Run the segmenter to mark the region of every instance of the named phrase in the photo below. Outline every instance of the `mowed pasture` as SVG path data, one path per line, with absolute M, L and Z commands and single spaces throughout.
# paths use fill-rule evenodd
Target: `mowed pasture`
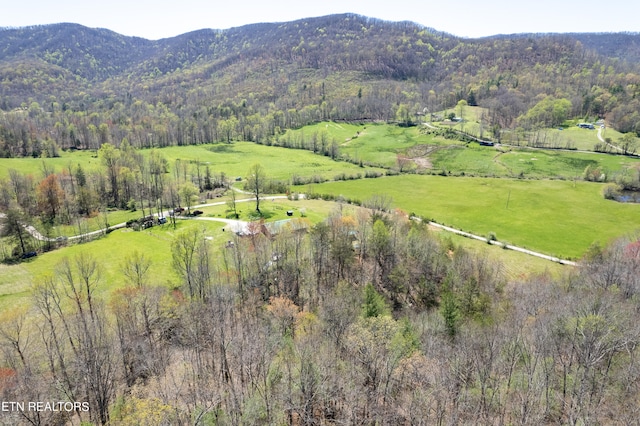
M 620 203 L 603 199 L 602 184 L 555 180 L 528 180 L 408 175 L 344 182 L 331 182 L 307 186 L 306 191 L 363 201 L 375 194 L 386 194 L 393 198 L 392 206 L 437 222 L 483 236 L 494 231 L 498 240 L 563 258 L 580 258 L 594 241 L 605 244 L 620 236 L 640 230 L 640 205 Z
M 73 262 L 76 256 L 88 253 L 101 263 L 101 281 L 96 291 L 108 299 L 112 291 L 125 286 L 126 280 L 122 270 L 123 261 L 135 252 L 143 253 L 152 263 L 148 284 L 175 288 L 181 283 L 172 266 L 171 243 L 176 235 L 187 228 L 200 227 L 204 229 L 203 235 L 211 246 L 214 259 L 220 259 L 225 244 L 231 237 L 226 223 L 194 219 L 195 220 L 177 220 L 176 229 L 169 223 L 137 232 L 130 229 L 120 229 L 92 241 L 81 244 L 74 244 L 41 254 L 27 261 L 16 264 L 0 264 L 0 308 L 24 304 L 31 296 L 31 289 L 48 274 L 55 274 L 56 265 L 66 258 Z M 519 279 L 531 273 L 545 273 L 560 274 L 562 266 L 520 253 L 503 250 L 499 247 L 464 238 L 435 228 L 434 233 L 443 239 L 450 240 L 457 246 L 462 246 L 469 250 L 482 253 L 502 263 L 506 275 L 511 279 Z M 342 215 L 360 217 L 359 207 L 318 200 L 307 200 L 267 199 L 262 203 L 264 211 L 273 213 L 268 221 L 284 219 L 286 210 L 294 210 L 294 219 L 300 218 L 302 212 L 311 225 L 320 221 L 339 209 Z M 226 217 L 229 213 L 226 205 L 203 207 L 205 217 Z M 238 204 L 242 210 L 241 219 L 247 219 L 254 206 L 253 202 L 248 201 Z
M 299 139 L 310 140 L 315 134 L 317 138 L 324 133 L 329 140 L 335 140 L 339 146 L 340 154 L 353 160 L 367 164 L 379 165 L 385 167 L 396 167 L 398 155 L 406 155 L 409 149 L 417 145 L 431 145 L 435 146 L 464 145 L 460 142 L 430 135 L 424 133 L 421 126 L 403 127 L 387 124 L 370 123 L 364 124 L 330 123 L 323 122 L 296 130 L 289 130 L 289 137 L 293 140 Z
M 173 164 L 178 159 L 194 164 L 197 160 L 204 166 L 209 165 L 213 173 L 224 172 L 227 177 L 245 177 L 251 165 L 257 163 L 262 164 L 269 179 L 288 181 L 294 174 L 305 177 L 318 176 L 328 179 L 332 179 L 336 176 L 343 173 L 347 175 L 364 174 L 364 170 L 359 166 L 346 162 L 332 160 L 328 157 L 305 150 L 268 146 L 247 142 L 236 142 L 232 144 L 224 144 L 204 145 L 185 147 L 171 147 L 163 148 L 160 152 Z
M 410 127 L 401 127 L 385 124 L 371 124 L 320 123 L 290 132 L 290 139 L 310 140 L 314 135 L 326 134 L 328 139 L 334 139 L 339 143 L 341 155 L 365 164 L 374 164 L 386 167 L 397 167 L 398 155 L 411 158 L 422 165 L 431 164 L 431 173 L 443 173 L 459 175 L 538 178 L 580 179 L 588 165 L 594 168 L 600 167 L 607 176 L 616 175 L 634 167 L 640 167 L 640 159 L 619 155 L 561 150 L 534 149 L 506 146 L 486 147 L 474 142 L 466 144 L 462 142 L 424 133 L 420 126 Z M 595 140 L 591 142 L 583 141 L 591 150 L 598 141 L 595 130 L 587 130 L 576 127 L 568 129 L 564 133 L 556 129 L 543 130 L 575 138 L 581 137 Z M 422 162 L 414 156 L 416 152 L 410 149 L 418 145 L 423 145 L 429 153 Z M 478 110 L 469 108 L 472 112 Z M 613 133 L 612 129 L 607 131 Z
M 65 258 L 72 260 L 81 253 L 90 253 L 101 265 L 101 283 L 98 290 L 107 297 L 112 290 L 123 287 L 126 283 L 122 268 L 124 260 L 136 251 L 143 254 L 152 261 L 149 279 L 149 285 L 162 285 L 171 288 L 179 285 L 179 279 L 172 266 L 171 244 L 177 234 L 190 227 L 202 227 L 215 259 L 219 259 L 224 249 L 224 245 L 232 236 L 227 224 L 211 220 L 187 219 L 179 218 L 176 222 L 176 230 L 170 222 L 141 231 L 135 231 L 131 229 L 119 229 L 95 240 L 79 244 L 71 243 L 17 264 L 0 264 L 0 309 L 30 297 L 32 286 L 37 283 L 47 274 L 53 274 L 57 265 Z M 338 207 L 336 203 L 319 200 L 292 200 L 275 198 L 263 200 L 261 209 L 268 215 L 267 221 L 292 219 L 308 221 L 310 226 L 323 220 Z M 223 218 L 230 217 L 229 207 L 224 203 L 213 206 L 200 208 L 204 211 L 203 218 Z M 239 194 L 238 200 L 246 200 L 238 203 L 241 220 L 248 220 L 255 207 L 254 201 L 243 194 Z M 355 214 L 356 207 L 342 209 L 345 215 Z M 289 210 L 294 212 L 293 218 L 286 215 Z M 0 238 L 0 248 L 4 241 Z
M 224 172 L 227 177 L 245 176 L 250 166 L 255 163 L 261 163 L 270 179 L 288 180 L 292 174 L 307 177 L 317 175 L 329 180 L 342 173 L 349 175 L 363 172 L 362 167 L 346 162 L 336 162 L 325 156 L 313 153 L 309 151 L 262 145 L 249 142 L 235 142 L 231 144 L 211 144 L 191 146 L 156 148 L 168 161 L 172 171 L 177 159 L 190 165 L 199 162 L 203 167 L 208 165 L 213 173 Z M 25 174 L 41 176 L 44 162 L 58 173 L 69 166 L 75 167 L 79 164 L 88 172 L 103 170 L 100 161 L 95 151 L 76 151 L 72 152 L 61 152 L 61 157 L 51 158 L 0 158 L 0 178 L 8 177 L 10 168 Z M 150 150 L 141 150 L 142 155 L 147 155 Z
M 284 198 L 274 198 L 267 196 L 260 202 L 261 217 L 258 217 L 255 210 L 255 198 L 246 198 L 247 194 L 239 194 L 236 203 L 236 211 L 238 215 L 238 220 L 245 221 L 260 220 L 264 220 L 268 222 L 292 219 L 303 219 L 311 225 L 321 222 L 336 208 L 336 203 L 319 200 L 308 200 L 304 199 L 296 200 L 291 200 Z M 226 196 L 226 202 L 220 202 L 213 205 L 197 208 L 203 212 L 203 218 L 224 219 L 235 219 L 234 213 L 229 204 L 230 197 Z M 291 212 L 291 217 L 286 213 Z
M 640 159 L 621 155 L 521 148 L 516 149 L 502 146 L 494 147 L 483 147 L 476 143 L 471 143 L 466 146 L 455 146 L 437 150 L 431 154 L 431 161 L 435 172 L 483 176 L 542 178 L 582 179 L 585 169 L 589 166 L 593 168 L 600 168 L 606 176 L 613 177 L 619 174 L 624 174 L 630 169 L 640 167 Z
M 315 135 L 325 134 L 328 142 L 335 140 L 339 146 L 340 155 L 353 161 L 385 167 L 397 167 L 399 156 L 407 156 L 419 162 L 421 167 L 430 163 L 432 173 L 444 173 L 484 176 L 526 177 L 531 178 L 559 177 L 567 179 L 580 178 L 586 166 L 601 167 L 607 175 L 615 175 L 633 167 L 640 167 L 640 159 L 618 155 L 595 154 L 556 150 L 547 150 L 510 147 L 483 147 L 474 142 L 469 144 L 423 133 L 421 126 L 403 127 L 386 124 L 354 124 L 323 122 L 296 130 L 289 130 L 284 137 L 308 141 Z M 270 179 L 287 180 L 295 175 L 308 178 L 314 176 L 329 180 L 339 175 L 354 176 L 366 173 L 363 168 L 345 161 L 333 161 L 328 157 L 303 150 L 261 145 L 248 142 L 235 142 L 231 144 L 210 144 L 193 146 L 156 148 L 167 159 L 172 171 L 177 159 L 190 165 L 198 162 L 203 166 L 209 166 L 212 173 L 224 173 L 229 177 L 244 176 L 253 163 L 262 163 Z M 103 170 L 96 151 L 62 152 L 58 158 L 0 158 L 0 178 L 6 178 L 12 169 L 39 177 L 45 164 L 57 172 L 80 165 L 88 172 Z M 596 131 L 576 128 L 566 129 L 565 134 L 573 133 L 595 137 Z M 420 158 L 410 149 L 418 145 L 425 146 L 430 154 Z M 141 150 L 142 155 L 147 155 L 151 150 Z M 553 132 L 563 133 L 558 130 L 546 129 Z M 607 129 L 612 135 L 615 130 Z
M 176 234 L 184 229 L 195 226 L 205 227 L 205 235 L 210 237 L 210 243 L 217 248 L 229 237 L 221 229 L 226 225 L 220 222 L 185 220 L 178 220 L 175 231 L 172 225 L 167 224 L 138 232 L 128 229 L 117 230 L 93 241 L 81 244 L 74 244 L 39 255 L 19 264 L 0 264 L 0 307 L 8 306 L 18 300 L 30 297 L 32 286 L 40 281 L 47 274 L 55 274 L 55 267 L 66 257 L 71 261 L 78 255 L 87 254 L 94 257 L 101 265 L 101 281 L 97 291 L 107 297 L 111 291 L 124 286 L 126 282 L 122 269 L 123 261 L 134 252 L 143 253 L 152 263 L 149 279 L 149 285 L 164 285 L 170 288 L 179 285 L 179 280 L 172 267 L 171 244 Z
M 580 258 L 596 240 L 604 245 L 615 238 L 640 229 L 640 206 L 605 200 L 602 195 L 602 185 L 579 180 L 586 166 L 601 167 L 608 176 L 639 166 L 640 160 L 622 156 L 545 150 L 514 149 L 503 147 L 483 147 L 475 143 L 468 144 L 422 134 L 418 127 L 401 127 L 384 124 L 365 124 L 319 123 L 296 131 L 300 137 L 309 138 L 316 132 L 324 132 L 339 141 L 341 154 L 393 167 L 397 156 L 417 145 L 430 145 L 436 147 L 429 157 L 434 172 L 457 176 L 404 175 L 293 187 L 293 191 L 328 193 L 362 201 L 376 194 L 388 194 L 396 207 L 456 228 L 482 235 L 494 232 L 499 240 L 563 258 Z M 232 144 L 213 144 L 157 149 L 168 161 L 172 177 L 177 161 L 189 165 L 189 175 L 195 164 L 209 166 L 212 173 L 223 173 L 229 178 L 244 177 L 252 164 L 261 163 L 269 178 L 287 181 L 294 175 L 330 179 L 340 175 L 364 175 L 366 168 L 303 150 L 260 145 L 247 142 L 236 142 Z M 84 245 L 73 246 L 41 255 L 20 265 L 0 266 L 0 306 L 5 294 L 21 294 L 40 273 L 52 270 L 56 259 L 89 250 L 102 259 L 119 259 L 137 247 L 154 254 L 166 270 L 159 279 L 167 281 L 171 275 L 168 241 L 172 239 L 171 229 L 166 226 L 138 233 L 117 230 L 106 238 Z M 40 177 L 44 162 L 59 172 L 65 167 L 81 164 L 87 172 L 103 170 L 95 152 L 63 152 L 61 159 L 0 159 L 0 178 L 6 178 L 11 168 Z M 321 220 L 332 210 L 327 205 L 315 206 L 309 201 L 276 201 L 262 205 L 272 220 L 286 218 L 286 210 L 293 209 L 297 218 L 303 215 L 313 224 Z M 108 223 L 115 224 L 139 216 L 141 212 L 109 212 Z M 226 205 L 204 209 L 206 217 L 228 217 L 229 212 Z M 106 275 L 109 282 L 119 282 L 119 266 L 115 260 Z M 76 234 L 79 227 L 72 225 L 54 229 L 54 236 Z M 101 216 L 88 220 L 86 230 L 99 229 L 104 222 Z M 252 202 L 241 205 L 241 220 L 249 219 Z M 221 223 L 207 222 L 224 239 Z M 504 179 L 477 177 L 489 175 L 537 179 Z M 3 285 L 16 282 L 15 291 L 3 291 Z M 127 246 L 116 255 L 109 251 Z M 563 180 L 549 180 L 544 177 L 561 177 Z M 228 195 L 215 201 L 227 202 Z M 149 150 L 141 150 L 142 155 L 148 155 Z M 144 234 L 149 238 L 137 242 Z M 237 198 L 248 198 L 247 193 Z

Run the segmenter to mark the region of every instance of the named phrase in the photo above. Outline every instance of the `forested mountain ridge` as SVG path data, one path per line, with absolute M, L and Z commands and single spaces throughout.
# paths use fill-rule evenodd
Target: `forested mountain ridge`
M 488 120 L 495 129 L 519 125 L 532 126 L 540 124 L 537 117 L 518 120 L 543 99 L 571 101 L 570 117 L 605 117 L 622 132 L 639 131 L 640 66 L 636 49 L 640 34 L 536 34 L 464 39 L 409 22 L 387 22 L 348 13 L 281 23 L 256 24 L 225 30 L 201 30 L 157 41 L 123 36 L 105 29 L 91 29 L 73 23 L 0 30 L 0 109 L 6 112 L 0 120 L 0 156 L 36 155 L 44 141 L 50 139 L 60 147 L 96 147 L 105 140 L 118 144 L 125 136 L 137 146 L 201 143 L 220 140 L 244 139 L 264 143 L 283 129 L 321 120 L 411 120 L 417 111 L 451 108 L 461 99 L 490 108 Z M 15 114 L 16 108 L 29 109 L 29 114 Z
M 515 38 L 536 38 L 552 36 L 553 37 L 567 37 L 579 41 L 585 48 L 605 57 L 609 59 L 614 59 L 631 63 L 640 63 L 640 33 L 620 32 L 618 33 L 567 33 L 563 35 L 559 34 L 546 34 L 542 33 L 536 34 L 521 34 L 497 35 L 484 38 L 483 40 L 497 39 L 501 39 L 505 40 Z

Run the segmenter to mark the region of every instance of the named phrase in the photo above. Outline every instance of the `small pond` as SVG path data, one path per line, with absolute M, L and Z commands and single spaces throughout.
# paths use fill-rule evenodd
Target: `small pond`
M 618 194 L 614 195 L 613 199 L 616 201 L 626 203 L 640 203 L 640 192 L 634 191 L 623 191 Z

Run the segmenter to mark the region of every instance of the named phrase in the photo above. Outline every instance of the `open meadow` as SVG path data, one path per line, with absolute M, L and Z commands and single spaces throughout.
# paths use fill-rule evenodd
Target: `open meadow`
M 298 139 L 307 140 L 316 135 L 326 134 L 328 139 L 335 139 L 339 145 L 340 154 L 351 159 L 356 162 L 379 165 L 386 167 L 397 167 L 397 155 L 411 155 L 410 149 L 418 145 L 426 145 L 434 147 L 443 147 L 451 145 L 464 146 L 461 142 L 423 133 L 424 128 L 420 126 L 402 127 L 394 125 L 377 123 L 356 124 L 346 123 L 330 123 L 322 122 L 296 130 L 289 130 L 284 138 Z
M 573 180 L 582 178 L 586 167 L 599 168 L 608 176 L 614 176 L 625 173 L 631 169 L 640 167 L 640 159 L 621 155 L 566 151 L 507 147 L 503 146 L 485 147 L 475 143 L 470 143 L 466 146 L 453 146 L 435 151 L 430 156 L 434 171 L 450 173 L 458 175 L 537 178 L 557 178 Z
M 586 166 L 599 167 L 609 176 L 629 171 L 640 166 L 639 159 L 617 155 L 503 147 L 485 147 L 473 142 L 468 144 L 423 133 L 419 127 L 401 127 L 385 124 L 319 123 L 289 132 L 291 138 L 310 138 L 315 133 L 323 132 L 340 143 L 340 153 L 346 157 L 397 168 L 397 154 L 407 155 L 415 146 L 430 146 L 425 158 L 432 168 L 430 173 L 454 176 L 410 175 L 333 182 L 293 187 L 293 191 L 324 193 L 362 201 L 376 194 L 387 194 L 393 201 L 393 206 L 437 222 L 480 235 L 495 233 L 499 241 L 524 247 L 562 258 L 577 259 L 596 241 L 604 245 L 618 237 L 640 229 L 640 206 L 605 200 L 602 195 L 603 184 L 582 182 L 581 178 Z M 243 181 L 234 184 L 241 189 L 251 164 L 261 163 L 268 178 L 287 181 L 294 175 L 332 180 L 337 176 L 364 175 L 367 168 L 303 150 L 261 145 L 247 142 L 156 149 L 168 161 L 170 175 L 174 174 L 177 163 L 188 164 L 190 174 L 196 163 L 210 167 L 212 173 L 224 173 L 230 181 L 240 176 Z M 72 256 L 89 248 L 98 257 L 106 261 L 104 280 L 114 286 L 123 281 L 118 267 L 123 256 L 136 250 L 152 254 L 160 272 L 154 281 L 172 282 L 170 244 L 174 230 L 166 225 L 138 233 L 122 229 L 91 243 L 60 248 L 18 265 L 0 265 L 0 298 L 6 300 L 25 294 L 31 282 L 54 266 L 63 257 Z M 0 177 L 7 177 L 9 168 L 40 177 L 44 164 L 58 171 L 71 165 L 81 164 L 88 172 L 101 171 L 102 167 L 94 151 L 62 152 L 61 158 L 0 159 Z M 289 210 L 313 224 L 320 222 L 335 208 L 335 204 L 312 200 L 272 199 L 267 198 L 262 205 L 263 220 L 272 221 L 286 219 Z M 56 224 L 49 236 L 69 236 L 102 228 L 105 220 L 101 213 L 79 226 Z M 503 250 L 494 250 L 493 255 L 502 258 L 514 277 L 523 271 L 544 270 L 546 262 L 525 265 L 525 259 Z M 202 207 L 204 218 L 232 218 L 227 195 L 203 202 L 219 202 L 217 206 Z M 107 212 L 107 222 L 112 225 L 139 217 L 141 213 L 113 209 Z M 213 231 L 213 242 L 224 243 L 223 222 L 200 221 Z M 255 220 L 253 202 L 238 203 L 239 220 Z M 250 194 L 237 194 L 237 199 L 250 198 Z M 179 220 L 178 227 L 191 226 Z M 511 178 L 486 178 L 481 176 L 499 176 Z M 570 130 L 587 134 L 584 129 Z M 141 150 L 144 156 L 151 150 Z M 384 173 L 384 169 L 372 169 Z
M 304 150 L 297 150 L 245 142 L 235 142 L 231 144 L 211 144 L 182 147 L 155 148 L 169 163 L 172 170 L 176 160 L 192 165 L 199 161 L 202 166 L 208 165 L 213 173 L 225 172 L 226 177 L 245 176 L 250 166 L 255 163 L 261 163 L 270 179 L 288 180 L 293 173 L 306 177 L 317 175 L 329 180 L 340 174 L 354 174 L 363 170 L 358 166 L 347 162 L 336 162 L 327 157 Z M 70 165 L 74 167 L 79 164 L 88 172 L 101 170 L 100 160 L 95 151 L 74 151 L 72 152 L 61 152 L 61 157 L 51 158 L 0 158 L 0 178 L 6 178 L 12 168 L 26 174 L 42 176 L 43 163 L 52 168 L 58 173 Z M 138 151 L 146 156 L 152 150 L 145 149 Z
M 227 236 L 222 231 L 224 224 L 220 222 L 202 221 L 186 221 L 178 220 L 175 229 L 169 223 L 138 232 L 128 229 L 116 230 L 101 238 L 82 244 L 74 244 L 41 254 L 27 261 L 17 264 L 0 264 L 0 307 L 16 303 L 20 299 L 29 297 L 31 287 L 40 281 L 44 275 L 54 273 L 56 265 L 65 258 L 71 259 L 82 253 L 89 253 L 101 262 L 101 282 L 96 291 L 107 298 L 113 290 L 125 285 L 125 278 L 122 272 L 122 265 L 125 258 L 136 251 L 142 253 L 150 259 L 153 265 L 149 282 L 155 285 L 165 285 L 171 288 L 178 285 L 178 279 L 172 267 L 171 243 L 177 232 L 192 226 L 201 226 L 206 229 L 205 235 L 210 236 L 212 245 L 221 246 Z
M 54 273 L 56 266 L 65 258 L 72 259 L 82 253 L 89 253 L 101 262 L 101 282 L 97 289 L 99 295 L 108 300 L 114 290 L 125 286 L 126 280 L 122 270 L 123 261 L 135 252 L 143 253 L 152 263 L 149 279 L 150 284 L 173 288 L 179 286 L 180 281 L 172 266 L 171 243 L 178 233 L 192 227 L 202 227 L 215 259 L 219 259 L 231 234 L 226 223 L 209 220 L 182 220 L 178 219 L 175 228 L 169 223 L 137 232 L 130 229 L 119 229 L 97 239 L 80 244 L 69 244 L 18 264 L 0 264 L 0 308 L 27 304 L 31 296 L 31 288 L 49 274 Z M 559 264 L 469 239 L 434 228 L 432 232 L 441 239 L 474 252 L 482 253 L 501 264 L 507 279 L 522 279 L 530 274 L 540 274 L 549 273 L 557 277 L 566 268 Z M 360 207 L 319 200 L 309 200 L 265 199 L 262 204 L 268 221 L 287 219 L 286 210 L 294 210 L 294 218 L 302 217 L 312 225 L 325 219 L 329 214 L 340 209 L 343 215 L 358 217 Z M 226 218 L 231 216 L 226 204 L 200 208 L 204 211 L 203 218 Z M 253 201 L 242 201 L 238 206 L 241 220 L 249 220 L 253 211 Z
M 408 169 L 418 169 L 433 173 L 449 173 L 459 175 L 540 178 L 580 179 L 587 167 L 601 168 L 606 175 L 623 174 L 632 167 L 640 167 L 640 159 L 627 156 L 568 150 L 536 149 L 513 146 L 486 147 L 474 142 L 465 143 L 426 132 L 425 126 L 403 127 L 386 124 L 317 123 L 300 129 L 288 131 L 289 138 L 306 140 L 323 133 L 339 142 L 340 154 L 354 161 L 397 169 L 399 156 L 413 162 L 412 166 L 403 166 Z M 544 132 L 556 132 L 561 136 L 570 137 L 559 142 L 564 147 L 570 139 L 584 141 L 579 149 L 592 150 L 594 145 L 599 142 L 594 131 L 579 128 L 575 126 L 563 131 L 545 128 Z M 478 108 L 468 108 L 478 114 Z M 460 131 L 459 124 L 452 127 Z M 618 133 L 611 129 L 606 132 Z
M 407 212 L 478 235 L 486 235 L 491 231 L 497 235 L 498 240 L 563 258 L 580 258 L 594 241 L 605 245 L 617 237 L 637 231 L 640 227 L 640 205 L 605 200 L 601 193 L 603 185 L 594 183 L 553 180 L 529 180 L 428 176 L 409 175 L 343 182 L 331 182 L 307 186 L 306 191 L 364 201 L 373 194 L 386 194 L 393 199 L 392 205 Z

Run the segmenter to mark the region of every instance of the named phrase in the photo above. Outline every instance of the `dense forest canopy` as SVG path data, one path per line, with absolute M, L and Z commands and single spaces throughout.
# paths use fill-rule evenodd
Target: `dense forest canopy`
M 320 120 L 395 120 L 404 113 L 409 121 L 418 113 L 454 107 L 461 99 L 490 109 L 487 120 L 493 130 L 523 126 L 550 125 L 521 118 L 544 98 L 570 102 L 568 117 L 603 118 L 623 133 L 640 131 L 640 71 L 637 34 L 536 34 L 465 39 L 407 22 L 388 22 L 350 14 L 343 14 L 275 24 L 257 24 L 224 30 L 201 30 L 157 41 L 123 36 L 105 29 L 91 29 L 73 23 L 0 30 L 0 156 L 45 156 L 49 148 L 97 148 L 106 141 L 118 145 L 125 137 L 136 147 L 192 144 L 243 139 L 265 144 L 285 128 L 294 128 Z

